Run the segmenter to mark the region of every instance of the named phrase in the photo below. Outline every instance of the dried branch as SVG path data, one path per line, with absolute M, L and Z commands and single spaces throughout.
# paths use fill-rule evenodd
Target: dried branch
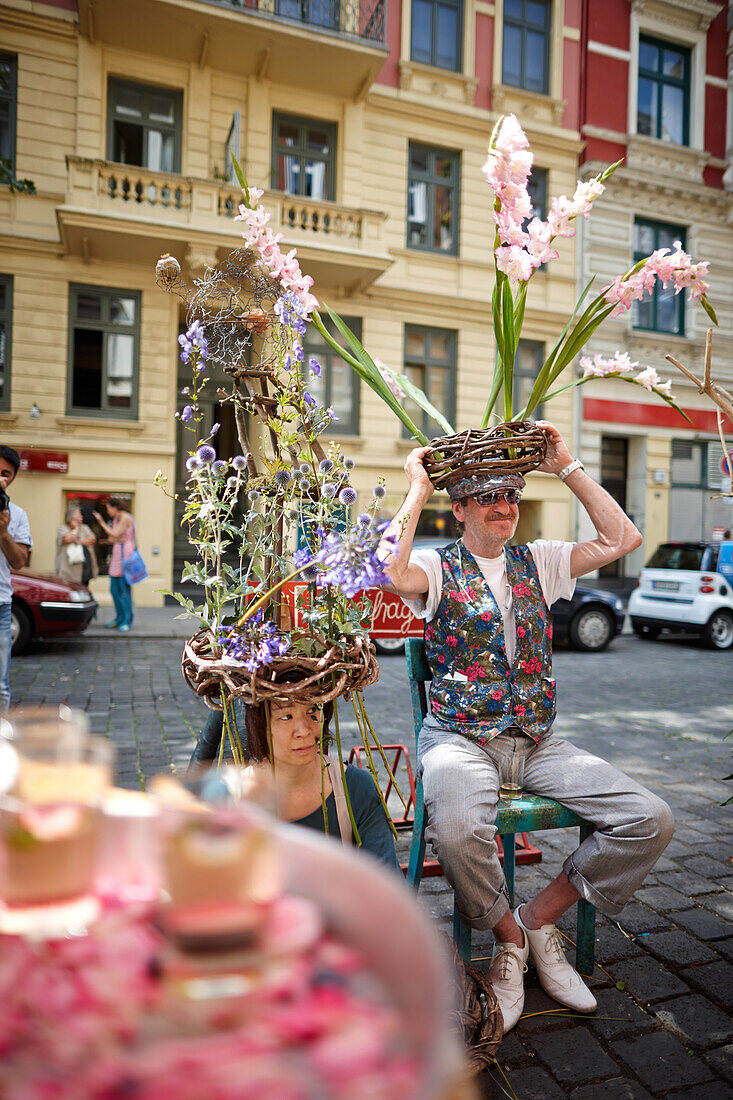
M 670 354 L 664 357 L 674 365 L 697 386 L 699 392 L 709 397 L 717 407 L 717 424 L 724 455 L 730 476 L 733 482 L 733 459 L 727 444 L 723 428 L 723 415 L 727 416 L 729 420 L 733 423 L 733 395 L 721 385 L 714 382 L 712 378 L 712 329 L 707 329 L 704 365 L 704 377 L 702 381 L 691 371 Z M 722 495 L 731 496 L 733 492 Z

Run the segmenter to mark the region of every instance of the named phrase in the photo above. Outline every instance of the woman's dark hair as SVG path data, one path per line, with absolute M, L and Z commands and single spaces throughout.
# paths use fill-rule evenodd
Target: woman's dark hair
M 116 497 L 109 497 L 106 503 L 117 509 L 121 511 L 127 511 L 129 510 L 126 504 L 120 498 Z
M 244 751 L 246 758 L 254 762 L 271 761 L 267 724 L 267 713 L 266 708 L 269 704 L 264 703 L 253 706 L 245 705 L 246 745 Z M 322 743 L 325 750 L 330 741 L 329 724 L 334 709 L 332 700 L 323 704 L 323 736 Z M 297 683 L 306 675 L 295 670 L 278 677 L 276 682 L 283 683 Z

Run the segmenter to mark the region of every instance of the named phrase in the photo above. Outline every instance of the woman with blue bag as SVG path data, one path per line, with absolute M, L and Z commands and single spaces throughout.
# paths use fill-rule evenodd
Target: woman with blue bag
M 94 512 L 95 517 L 113 544 L 113 548 L 109 566 L 110 588 L 115 610 L 115 619 L 105 626 L 110 629 L 116 628 L 122 632 L 129 632 L 133 622 L 133 609 L 131 585 L 147 577 L 147 571 L 136 547 L 135 528 L 133 517 L 125 508 L 123 503 L 119 498 L 111 497 L 104 506 L 111 521 L 111 527 L 98 512 Z

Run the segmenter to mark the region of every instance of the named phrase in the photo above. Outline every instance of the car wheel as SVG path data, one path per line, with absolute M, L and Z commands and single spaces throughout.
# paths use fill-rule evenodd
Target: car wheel
M 404 639 L 398 638 L 383 638 L 381 639 L 372 639 L 374 643 L 377 653 L 383 655 L 388 655 L 403 654 L 405 648 L 404 643 Z
M 22 653 L 27 647 L 31 639 L 33 632 L 31 621 L 27 613 L 23 608 L 13 605 L 11 611 L 11 625 L 12 655 L 16 656 Z
M 638 637 L 653 640 L 657 639 L 661 633 L 661 628 L 654 626 L 640 623 L 632 618 L 631 623 L 633 631 Z
M 703 632 L 703 640 L 707 646 L 721 650 L 726 650 L 733 646 L 733 615 L 726 610 L 721 609 L 713 613 Z
M 581 609 L 571 621 L 569 629 L 569 637 L 573 646 L 579 650 L 591 652 L 600 652 L 608 646 L 614 635 L 614 620 L 611 613 L 598 606 L 590 606 Z

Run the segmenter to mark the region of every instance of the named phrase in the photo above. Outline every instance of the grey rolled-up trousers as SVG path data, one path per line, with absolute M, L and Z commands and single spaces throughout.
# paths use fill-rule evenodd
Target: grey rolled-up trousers
M 524 791 L 554 799 L 594 825 L 596 830 L 567 857 L 562 869 L 579 894 L 611 918 L 617 916 L 653 866 L 672 837 L 674 825 L 671 811 L 665 802 L 611 764 L 551 734 L 537 744 L 513 726 L 483 746 L 445 728 L 429 714 L 419 736 L 419 757 L 428 822 L 426 834 L 455 892 L 458 909 L 466 924 L 477 929 L 492 929 L 509 909 L 509 900 L 495 842 L 500 760 L 510 754 L 521 753 L 525 758 Z

